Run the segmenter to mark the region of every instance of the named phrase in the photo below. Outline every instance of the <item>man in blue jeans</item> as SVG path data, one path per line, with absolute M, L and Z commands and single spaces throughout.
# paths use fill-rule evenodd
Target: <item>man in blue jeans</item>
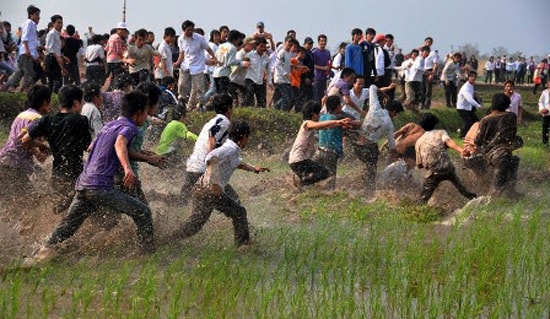
M 130 165 L 128 154 L 128 147 L 138 133 L 138 126 L 141 126 L 147 117 L 148 110 L 147 103 L 147 96 L 134 90 L 123 97 L 121 110 L 122 116 L 116 120 L 106 124 L 92 144 L 88 160 L 76 183 L 76 194 L 72 202 L 68 213 L 50 235 L 43 246 L 32 256 L 24 261 L 22 267 L 30 267 L 46 261 L 53 255 L 55 246 L 73 236 L 87 218 L 96 214 L 100 208 L 106 208 L 114 213 L 124 213 L 132 218 L 137 228 L 137 235 L 141 251 L 145 253 L 153 253 L 155 249 L 151 209 L 143 203 L 121 192 L 113 187 L 113 179 L 118 167 L 122 166 L 124 173 L 124 186 L 131 187 L 138 181 Z

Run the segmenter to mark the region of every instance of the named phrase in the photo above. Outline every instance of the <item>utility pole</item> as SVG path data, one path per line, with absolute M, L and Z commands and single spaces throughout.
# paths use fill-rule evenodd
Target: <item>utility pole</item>
M 124 0 L 123 3 L 123 9 L 122 14 L 123 12 L 122 21 L 122 22 L 126 22 L 126 0 Z

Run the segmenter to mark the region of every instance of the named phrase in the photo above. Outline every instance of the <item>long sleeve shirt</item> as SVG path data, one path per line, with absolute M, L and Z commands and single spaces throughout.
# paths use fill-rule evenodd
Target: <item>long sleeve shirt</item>
M 369 111 L 362 124 L 361 130 L 368 142 L 375 143 L 385 135 L 386 135 L 390 149 L 395 149 L 396 145 L 394 137 L 394 126 L 388 111 L 382 108 L 379 101 L 377 93 L 378 88 L 374 85 L 371 85 L 369 89 Z
M 22 25 L 21 43 L 19 47 L 19 54 L 21 55 L 25 54 L 25 47 L 23 43 L 27 42 L 30 52 L 31 56 L 36 59 L 39 55 L 37 50 L 40 43 L 38 38 L 37 25 L 33 20 L 29 19 Z
M 466 82 L 460 89 L 459 94 L 458 92 L 457 104 L 456 109 L 461 110 L 471 111 L 473 107 L 478 108 L 482 106 L 474 99 L 474 86 L 468 82 Z
M 458 63 L 454 63 L 451 59 L 445 65 L 442 72 L 441 79 L 443 81 L 450 81 L 455 83 L 456 84 L 458 80 L 458 76 L 460 75 L 460 66 Z
M 60 34 L 57 30 L 53 29 L 48 32 L 48 33 L 46 37 L 46 49 L 48 54 L 53 54 L 57 56 L 61 56 L 61 45 L 62 47 L 61 41 Z

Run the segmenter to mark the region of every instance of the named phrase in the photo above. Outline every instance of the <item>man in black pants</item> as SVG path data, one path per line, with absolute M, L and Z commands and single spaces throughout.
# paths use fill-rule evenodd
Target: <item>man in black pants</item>
M 462 86 L 458 94 L 457 103 L 456 107 L 459 114 L 463 121 L 463 125 L 461 129 L 459 134 L 460 138 L 464 138 L 464 137 L 470 128 L 474 123 L 478 121 L 478 118 L 474 110 L 481 107 L 481 105 L 474 97 L 474 86 L 477 75 L 477 73 L 471 70 L 468 74 L 468 79 L 466 83 Z

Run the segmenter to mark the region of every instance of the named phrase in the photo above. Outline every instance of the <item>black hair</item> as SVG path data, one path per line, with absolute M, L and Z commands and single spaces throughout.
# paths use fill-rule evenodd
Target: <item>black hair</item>
M 228 35 L 227 41 L 231 43 L 233 43 L 241 39 L 241 32 L 237 30 L 231 30 Z
M 428 37 L 425 38 L 424 41 L 428 41 L 428 40 L 432 42 L 433 45 L 433 38 L 428 36 Z
M 249 126 L 247 122 L 238 120 L 235 120 L 230 123 L 227 133 L 228 131 L 228 138 L 236 143 L 237 142 L 242 138 L 244 137 L 248 137 L 249 136 L 251 131 Z
M 267 39 L 266 41 L 265 37 L 258 37 L 254 40 L 256 40 L 256 45 L 260 44 L 264 44 L 267 45 Z
M 303 119 L 304 120 L 311 120 L 314 114 L 320 114 L 321 108 L 322 108 L 320 104 L 320 103 L 313 101 L 309 101 L 304 104 L 302 111 Z
M 359 28 L 354 28 L 355 29 L 352 29 L 351 33 L 352 37 L 354 35 L 362 35 L 363 33 L 363 31 Z
M 170 36 L 174 37 L 176 36 L 176 32 L 174 28 L 170 27 L 168 27 L 164 29 L 164 37 Z
M 93 44 L 98 44 L 103 40 L 103 36 L 98 34 L 94 34 L 92 37 L 91 42 Z
M 209 41 L 212 42 L 214 41 L 214 38 L 216 35 L 220 35 L 220 31 L 216 29 L 214 29 L 210 31 L 210 37 Z
M 55 23 L 57 20 L 61 19 L 61 20 L 63 19 L 61 15 L 57 14 L 52 16 L 51 17 L 50 19 L 51 23 Z
M 349 68 L 347 67 L 343 69 L 342 69 L 340 77 L 340 78 L 344 79 L 343 78 L 350 75 L 355 74 L 355 72 L 353 68 Z
M 223 114 L 225 115 L 229 109 L 233 106 L 233 99 L 229 94 L 223 93 L 219 93 L 221 94 L 215 94 L 210 100 L 207 109 L 212 109 L 218 114 Z
M 297 49 L 296 54 L 297 52 L 297 54 L 302 52 L 307 53 L 307 50 L 303 47 L 299 46 Z
M 222 31 L 225 30 L 229 31 L 229 27 L 227 25 L 223 25 L 219 27 L 219 29 L 220 35 Z
M 75 30 L 76 31 L 74 26 L 70 24 L 66 26 L 66 31 L 69 36 L 73 36 L 75 34 Z
M 3 21 L 3 26 L 6 28 L 11 28 L 11 23 L 7 21 Z
M 95 96 L 96 97 L 97 97 L 101 95 L 101 90 L 99 85 L 93 82 L 86 82 L 83 87 L 83 98 L 85 102 L 91 102 Z
M 170 76 L 167 76 L 161 79 L 161 84 L 165 86 L 176 83 L 176 81 L 174 77 Z
M 491 110 L 504 111 L 509 108 L 509 107 L 511 103 L 510 97 L 503 93 L 497 93 L 492 97 L 491 106 Z
M 162 92 L 159 87 L 151 82 L 140 82 L 136 88 L 136 90 L 137 90 L 147 95 L 147 102 L 149 107 L 153 107 L 154 106 L 158 103 L 160 96 Z
M 424 113 L 418 124 L 426 131 L 430 131 L 434 129 L 437 124 L 439 123 L 439 119 L 434 115 L 431 113 Z
M 340 96 L 336 95 L 330 95 L 332 96 L 328 96 L 325 103 L 326 108 L 328 113 L 333 113 L 341 104 L 341 100 Z
M 468 77 L 473 76 L 477 77 L 477 72 L 472 70 L 471 70 L 469 71 L 468 72 Z
M 147 30 L 143 29 L 139 29 L 134 33 L 134 37 L 137 38 L 141 38 L 146 39 L 147 37 Z
M 143 92 L 136 90 L 128 93 L 123 96 L 121 108 L 121 115 L 125 117 L 129 118 L 138 112 L 147 110 L 147 96 Z
M 421 49 L 421 51 L 426 52 L 430 52 L 431 50 L 429 46 L 423 46 Z
M 203 29 L 201 28 L 196 28 L 195 27 L 194 32 L 202 36 L 204 36 L 205 33 Z
M 60 89 L 58 95 L 58 99 L 60 107 L 66 109 L 71 109 L 75 100 L 82 101 L 83 93 L 82 89 L 74 85 L 71 84 L 62 86 Z
M 385 38 L 388 39 L 394 40 L 394 38 L 393 34 L 389 34 L 389 33 L 385 35 Z
M 195 25 L 194 22 L 193 22 L 189 20 L 185 20 L 182 24 L 181 26 L 182 30 L 184 30 L 190 27 L 194 29 Z
M 397 114 L 403 112 L 404 110 L 403 106 L 401 102 L 395 100 L 391 100 L 386 104 L 385 109 L 389 112 L 394 112 Z
M 129 74 L 124 72 L 117 75 L 114 80 L 114 88 L 117 89 L 122 90 L 129 86 L 132 82 L 132 80 L 129 75 Z
M 292 29 L 291 29 L 287 31 L 286 34 L 287 36 L 293 34 L 295 35 L 296 33 L 296 31 Z
M 418 56 L 419 52 L 417 49 L 412 49 L 410 53 L 412 55 L 414 53 L 416 53 Z
M 317 40 L 318 38 L 318 42 L 322 39 L 323 39 L 327 40 L 327 36 L 324 34 L 320 34 L 319 36 L 318 34 Z
M 41 12 L 41 10 L 37 7 L 33 5 L 29 5 L 27 8 L 27 12 L 28 16 L 29 19 L 31 15 Z
M 361 74 L 356 74 L 356 75 L 354 83 L 359 79 L 364 79 L 364 76 Z
M 27 94 L 27 107 L 34 109 L 38 111 L 46 101 L 48 104 L 51 100 L 51 91 L 48 87 L 43 85 L 36 84 L 28 89 Z
M 370 28 L 370 27 L 365 30 L 365 35 L 374 35 L 372 36 L 376 35 L 376 30 L 374 28 Z
M 506 80 L 503 84 L 505 87 L 507 84 L 511 84 L 514 88 L 515 84 L 513 80 Z

